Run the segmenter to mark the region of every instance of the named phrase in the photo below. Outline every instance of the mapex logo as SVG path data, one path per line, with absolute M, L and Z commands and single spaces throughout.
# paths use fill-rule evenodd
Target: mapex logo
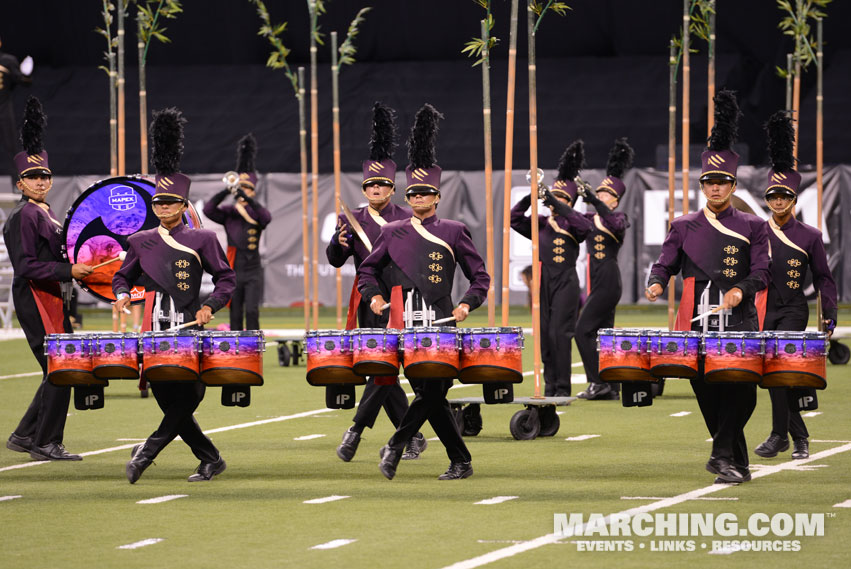
M 133 188 L 126 186 L 116 186 L 111 189 L 108 199 L 109 205 L 116 211 L 127 211 L 133 208 L 137 203 L 138 198 Z

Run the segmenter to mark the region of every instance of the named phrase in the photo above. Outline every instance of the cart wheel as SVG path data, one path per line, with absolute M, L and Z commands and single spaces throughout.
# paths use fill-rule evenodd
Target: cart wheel
M 664 390 L 665 383 L 665 379 L 659 379 L 658 382 L 651 383 L 651 391 L 653 398 L 658 397 L 662 395 Z
M 291 354 L 290 350 L 284 342 L 280 342 L 278 345 L 278 357 L 279 365 L 287 368 L 290 364 Z
M 828 360 L 835 365 L 846 365 L 851 359 L 851 351 L 848 347 L 836 340 L 830 340 L 830 347 L 828 355 Z
M 529 408 L 519 411 L 514 414 L 510 422 L 510 432 L 516 440 L 533 440 L 538 436 L 541 427 L 538 412 L 535 408 Z
M 461 412 L 462 420 L 461 432 L 463 436 L 476 436 L 482 431 L 483 423 L 479 404 L 470 404 Z
M 303 353 L 303 346 L 301 342 L 297 341 L 293 341 L 291 344 L 292 360 L 292 365 L 295 366 L 299 365 L 299 361 Z
M 545 437 L 550 437 L 555 435 L 558 431 L 560 427 L 560 419 L 556 411 L 556 407 L 548 405 L 541 408 L 539 412 L 540 420 L 540 431 L 538 436 Z

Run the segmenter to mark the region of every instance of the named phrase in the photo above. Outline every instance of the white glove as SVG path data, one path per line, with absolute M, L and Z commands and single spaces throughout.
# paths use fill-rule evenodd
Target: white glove
M 32 73 L 33 69 L 34 62 L 32 57 L 28 55 L 23 60 L 20 65 L 20 68 L 23 75 L 28 76 Z

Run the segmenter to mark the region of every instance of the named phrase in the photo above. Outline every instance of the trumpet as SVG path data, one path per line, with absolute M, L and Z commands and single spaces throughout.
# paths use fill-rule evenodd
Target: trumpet
M 581 197 L 586 198 L 587 194 L 593 193 L 593 189 L 591 185 L 587 182 L 582 179 L 578 174 L 574 179 L 574 183 L 576 183 L 577 187 L 577 192 Z
M 550 188 L 545 184 L 543 182 L 544 176 L 544 172 L 541 168 L 537 168 L 537 175 L 538 199 L 545 199 L 545 192 Z M 530 169 L 526 174 L 526 179 L 531 186 L 532 174 Z
M 231 194 L 235 195 L 238 188 L 239 188 L 240 178 L 239 174 L 235 171 L 227 171 L 222 179 L 222 181 L 227 187 Z

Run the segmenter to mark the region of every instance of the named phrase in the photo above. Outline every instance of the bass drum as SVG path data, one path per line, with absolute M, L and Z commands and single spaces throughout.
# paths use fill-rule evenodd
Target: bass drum
M 78 197 L 67 212 L 62 231 L 62 248 L 65 259 L 71 263 L 83 263 L 94 266 L 117 257 L 128 248 L 127 238 L 139 231 L 156 228 L 160 221 L 153 213 L 151 202 L 155 189 L 155 183 L 139 176 L 107 178 L 93 184 Z M 121 266 L 121 261 L 117 260 L 96 269 L 87 278 L 77 281 L 82 288 L 101 300 L 111 303 L 115 301 L 112 289 L 112 278 Z M 199 228 L 202 224 L 190 201 L 184 216 L 184 223 L 191 228 Z M 145 292 L 143 287 L 137 285 L 131 292 L 131 299 L 134 303 L 143 301 Z

